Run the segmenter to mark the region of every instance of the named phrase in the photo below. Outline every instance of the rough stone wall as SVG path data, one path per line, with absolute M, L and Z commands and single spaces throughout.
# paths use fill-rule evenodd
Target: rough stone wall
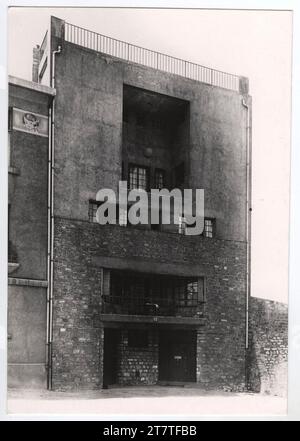
M 108 225 L 104 226 L 87 222 L 55 218 L 54 297 L 53 376 L 53 388 L 100 387 L 102 380 L 102 332 L 99 317 L 101 309 L 101 267 L 96 264 L 94 258 L 98 256 L 107 256 L 129 260 L 134 258 L 144 262 L 150 273 L 154 264 L 176 264 L 182 268 L 185 263 L 198 264 L 200 276 L 205 276 L 206 284 L 206 301 L 204 311 L 206 323 L 199 331 L 197 352 L 198 380 L 204 387 L 238 390 L 244 389 L 245 383 L 245 271 L 246 248 L 244 243 L 189 236 Z M 151 376 L 146 382 L 155 381 Z
M 250 302 L 249 341 L 249 349 L 247 357 L 248 369 L 248 386 L 252 391 L 276 395 L 285 396 L 287 393 L 287 368 L 288 346 L 288 310 L 287 305 L 277 302 L 251 297 Z
M 147 348 L 130 348 L 128 345 L 128 337 L 127 330 L 122 330 L 121 340 L 119 350 L 119 359 L 118 380 L 119 384 L 124 385 L 155 384 L 158 380 L 158 337 L 157 333 L 153 331 L 149 331 L 149 343 Z

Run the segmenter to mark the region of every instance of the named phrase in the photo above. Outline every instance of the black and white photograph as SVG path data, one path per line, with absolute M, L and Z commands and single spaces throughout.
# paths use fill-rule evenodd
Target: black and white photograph
M 7 412 L 12 415 L 93 414 L 102 417 L 179 417 L 287 415 L 288 391 L 288 317 L 292 58 L 292 10 L 269 10 L 108 7 L 8 7 L 7 119 L 8 207 L 7 250 Z

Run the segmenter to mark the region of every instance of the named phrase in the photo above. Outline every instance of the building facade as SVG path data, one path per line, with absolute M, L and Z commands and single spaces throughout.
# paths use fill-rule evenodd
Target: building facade
M 10 116 L 9 295 L 9 382 L 10 386 L 47 384 L 49 389 L 98 388 L 118 385 L 195 383 L 202 387 L 229 390 L 245 390 L 249 377 L 247 372 L 249 339 L 250 244 L 251 106 L 247 79 L 193 64 L 109 38 L 74 26 L 52 16 L 50 27 L 41 46 L 34 49 L 33 82 L 10 78 Z M 95 218 L 100 203 L 95 198 L 101 188 L 113 189 L 117 195 L 120 180 L 127 181 L 129 189 L 204 189 L 205 199 L 204 228 L 202 235 L 187 236 L 183 217 L 177 225 L 129 225 L 127 217 L 113 225 L 100 225 Z

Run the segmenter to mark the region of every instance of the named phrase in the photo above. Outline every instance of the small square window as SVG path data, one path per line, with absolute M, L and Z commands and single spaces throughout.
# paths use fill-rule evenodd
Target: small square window
M 97 223 L 96 214 L 97 211 L 99 206 L 99 203 L 92 201 L 90 201 L 89 204 L 89 210 L 88 212 L 89 222 Z
M 136 165 L 130 165 L 129 168 L 129 188 L 132 189 L 142 189 L 146 191 L 148 191 L 149 185 L 148 186 L 149 180 L 149 172 L 147 167 L 143 167 Z
M 144 348 L 148 347 L 148 331 L 146 330 L 141 330 L 131 329 L 129 330 L 128 331 L 128 347 L 135 348 Z
M 205 218 L 204 221 L 204 229 L 203 234 L 205 237 L 212 238 L 214 237 L 214 219 Z
M 178 230 L 179 234 L 186 234 L 186 218 L 181 216 L 179 217 Z

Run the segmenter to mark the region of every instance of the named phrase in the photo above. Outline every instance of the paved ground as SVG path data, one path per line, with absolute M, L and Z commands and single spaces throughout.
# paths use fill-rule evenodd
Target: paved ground
M 7 410 L 9 414 L 92 414 L 105 419 L 106 414 L 110 419 L 115 415 L 120 417 L 120 414 L 131 416 L 135 415 L 139 418 L 155 415 L 174 415 L 184 417 L 197 417 L 213 415 L 247 415 L 251 416 L 278 415 L 285 415 L 287 411 L 287 400 L 280 397 L 257 394 L 203 391 L 197 388 L 152 386 L 150 387 L 127 387 L 87 392 L 56 392 L 32 390 L 28 391 L 10 390 L 8 394 Z

